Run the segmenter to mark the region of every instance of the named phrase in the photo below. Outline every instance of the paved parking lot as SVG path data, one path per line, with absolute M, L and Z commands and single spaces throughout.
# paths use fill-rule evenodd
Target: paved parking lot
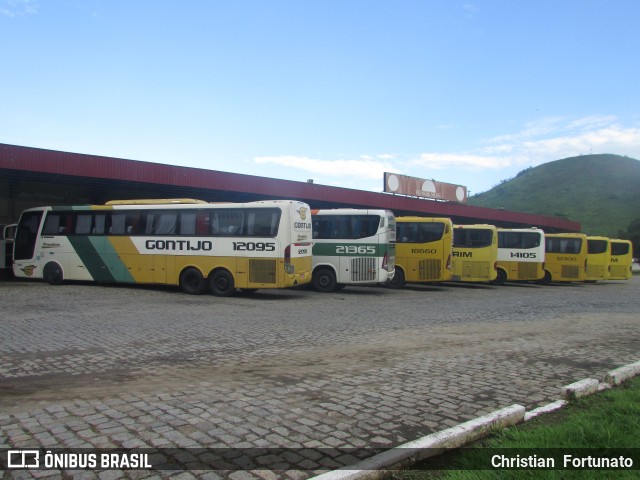
M 258 448 L 289 448 L 305 457 L 306 449 L 392 447 L 515 403 L 533 408 L 557 399 L 560 387 L 586 377 L 601 378 L 608 370 L 640 360 L 640 276 L 630 281 L 571 285 L 471 285 L 413 286 L 400 290 L 355 286 L 334 294 L 319 294 L 309 290 L 265 291 L 226 298 L 186 295 L 169 288 L 67 284 L 55 287 L 39 282 L 0 281 L 0 448 L 56 447 Z M 311 458 L 302 458 L 302 471 L 213 472 L 125 470 L 47 472 L 18 470 L 4 473 L 9 478 L 40 476 L 79 478 L 218 478 L 307 478 L 313 474 Z

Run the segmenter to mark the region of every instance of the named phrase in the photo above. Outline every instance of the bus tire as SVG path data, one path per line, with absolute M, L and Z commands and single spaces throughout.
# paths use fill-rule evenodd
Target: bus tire
M 58 263 L 54 262 L 50 262 L 45 265 L 43 272 L 43 279 L 52 285 L 60 285 L 64 282 L 64 277 L 63 272 L 61 267 Z
M 538 284 L 543 285 L 548 285 L 551 283 L 552 279 L 551 275 L 549 271 L 545 270 L 545 272 L 543 278 L 535 282 Z
M 336 290 L 337 284 L 335 273 L 329 268 L 319 268 L 313 272 L 312 281 L 313 288 L 317 291 L 323 293 L 328 293 L 332 292 Z
M 206 283 L 204 277 L 198 269 L 193 267 L 188 267 L 180 274 L 179 286 L 183 292 L 192 295 L 198 295 L 203 293 L 206 288 Z
M 497 275 L 496 279 L 491 282 L 492 284 L 497 285 L 504 285 L 507 280 L 507 276 L 506 272 L 502 269 L 500 267 L 497 271 Z
M 235 284 L 234 279 L 231 273 L 224 269 L 219 269 L 212 272 L 209 276 L 209 284 L 210 290 L 214 295 L 226 297 L 233 295 L 235 292 Z
M 395 289 L 403 288 L 406 285 L 405 276 L 403 269 L 396 266 L 394 276 L 388 284 L 389 287 Z

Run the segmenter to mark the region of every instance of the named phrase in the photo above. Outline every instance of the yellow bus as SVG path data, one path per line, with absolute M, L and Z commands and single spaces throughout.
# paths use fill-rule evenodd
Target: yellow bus
M 412 217 L 396 217 L 396 254 L 395 273 L 389 285 L 393 288 L 400 288 L 408 282 L 413 283 L 442 282 L 451 280 L 452 274 L 452 255 L 453 225 L 450 218 L 427 218 L 411 216 Z
M 609 280 L 629 280 L 632 276 L 633 250 L 631 242 L 632 241 L 619 239 L 611 239 L 610 272 Z
M 582 282 L 586 280 L 587 257 L 587 235 L 579 233 L 564 233 L 562 234 L 545 234 L 545 277 L 539 282 L 546 284 L 553 282 Z
M 14 244 L 14 273 L 16 277 L 43 279 L 54 285 L 67 280 L 177 285 L 187 294 L 201 294 L 208 288 L 217 296 L 230 296 L 239 288 L 250 292 L 260 288 L 286 288 L 311 282 L 312 265 L 312 226 L 309 206 L 303 202 L 284 200 L 262 201 L 240 204 L 212 204 L 198 200 L 179 199 L 175 200 L 147 200 L 113 201 L 103 205 L 43 207 L 24 210 L 19 221 Z
M 497 277 L 494 283 L 502 285 L 507 281 L 534 281 L 541 280 L 544 276 L 545 245 L 544 238 L 544 233 L 541 229 L 533 228 L 526 229 L 498 229 L 498 250 Z
M 452 280 L 466 282 L 491 282 L 497 279 L 497 253 L 498 249 L 497 228 L 492 225 L 454 225 L 452 259 L 453 271 Z
M 609 238 L 600 236 L 587 236 L 587 268 L 586 281 L 593 282 L 601 280 L 605 280 L 609 278 L 610 262 L 611 257 L 610 252 L 610 242 Z

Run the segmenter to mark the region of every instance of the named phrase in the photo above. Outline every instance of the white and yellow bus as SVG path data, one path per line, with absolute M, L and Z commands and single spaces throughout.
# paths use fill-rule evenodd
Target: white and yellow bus
M 586 281 L 591 282 L 606 280 L 609 278 L 610 263 L 611 256 L 610 251 L 610 242 L 609 238 L 601 236 L 587 236 L 587 264 Z
M 586 280 L 587 257 L 587 235 L 579 233 L 565 233 L 563 234 L 545 234 L 545 277 L 539 282 L 546 284 L 553 282 L 582 282 Z
M 449 281 L 452 277 L 452 264 L 453 226 L 451 219 L 447 218 L 428 218 L 412 216 L 408 217 L 396 217 L 396 250 L 395 273 L 389 285 L 393 288 L 400 288 L 407 283 L 424 283 Z
M 631 241 L 619 239 L 611 239 L 610 272 L 609 280 L 629 280 L 632 276 L 633 250 Z
M 217 296 L 231 296 L 237 288 L 250 291 L 261 288 L 286 288 L 311 282 L 312 242 L 310 209 L 306 203 L 286 200 L 263 201 L 240 204 L 212 204 L 197 200 L 178 199 L 174 200 L 147 200 L 113 201 L 103 205 L 68 206 L 32 208 L 23 212 L 18 224 L 14 246 L 14 273 L 16 277 L 43 279 L 54 285 L 67 280 L 177 285 L 188 294 L 201 294 L 208 288 Z
M 493 225 L 478 225 L 454 225 L 453 240 L 453 273 L 452 280 L 464 282 L 491 282 L 497 279 L 497 253 L 498 249 L 497 228 Z
M 313 272 L 312 285 L 318 292 L 331 292 L 351 284 L 386 284 L 394 275 L 396 236 L 396 221 L 392 212 L 388 210 L 339 208 L 312 210 L 313 236 Z
M 503 284 L 508 281 L 512 282 L 523 281 L 540 281 L 544 276 L 545 245 L 544 238 L 544 233 L 541 229 L 533 228 L 527 229 L 498 229 L 498 248 L 497 277 L 494 284 Z

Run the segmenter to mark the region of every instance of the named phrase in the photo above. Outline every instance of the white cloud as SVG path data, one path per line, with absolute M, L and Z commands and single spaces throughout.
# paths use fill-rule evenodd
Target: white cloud
M 8 17 L 12 18 L 17 16 L 21 16 L 25 14 L 34 14 L 38 12 L 38 3 L 34 0 L 0 0 L 0 13 Z
M 508 165 L 508 157 L 481 155 L 458 153 L 422 153 L 419 158 L 412 161 L 410 163 L 417 166 L 436 169 L 457 168 L 473 169 L 492 168 L 502 168 Z
M 398 171 L 390 163 L 378 161 L 368 155 L 363 155 L 358 159 L 324 160 L 298 156 L 268 156 L 255 158 L 256 164 L 273 164 L 302 170 L 316 174 L 330 176 L 351 177 L 353 176 L 372 179 L 378 179 L 382 178 L 385 171 Z
M 568 157 L 592 153 L 614 153 L 640 159 L 640 126 L 621 126 L 614 116 L 594 116 L 577 118 L 559 117 L 545 118 L 525 124 L 521 131 L 494 137 L 480 142 L 477 148 L 466 151 L 429 151 L 414 155 L 386 154 L 364 154 L 348 159 L 324 159 L 301 156 L 262 156 L 254 159 L 255 164 L 275 165 L 312 173 L 319 182 L 363 189 L 363 184 L 381 180 L 385 171 L 421 176 L 425 171 L 439 170 L 443 177 L 465 178 L 469 184 L 487 182 L 488 176 L 500 175 L 504 178 L 523 168 Z
M 527 123 L 520 132 L 493 137 L 487 141 L 488 145 L 469 152 L 424 152 L 411 164 L 438 169 L 454 168 L 471 170 L 507 168 L 511 166 L 536 165 L 563 158 L 592 153 L 613 153 L 640 158 L 640 127 L 624 127 L 616 123 L 617 118 L 613 116 L 589 116 L 584 118 L 571 119 L 564 117 L 551 117 Z

